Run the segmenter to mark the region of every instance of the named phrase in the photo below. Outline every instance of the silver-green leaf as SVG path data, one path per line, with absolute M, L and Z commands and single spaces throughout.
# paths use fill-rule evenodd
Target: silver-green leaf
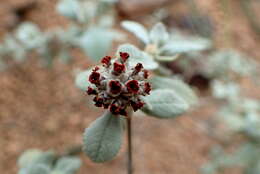
M 182 114 L 188 110 L 189 106 L 187 102 L 186 102 L 180 97 L 172 90 L 168 89 L 156 89 L 151 92 L 151 94 L 145 97 L 144 98 L 146 104 L 142 109 L 142 111 L 151 116 L 153 116 L 159 118 L 174 118 L 181 115 Z
M 177 78 L 170 78 L 158 76 L 155 76 L 151 78 L 150 81 L 152 85 L 153 89 L 171 89 L 191 106 L 192 105 L 196 104 L 198 101 L 198 99 L 196 95 L 190 87 L 181 80 Z
M 84 91 L 86 90 L 89 85 L 90 87 L 90 82 L 88 80 L 89 76 L 91 73 L 91 69 L 90 69 L 80 72 L 76 75 L 75 84 L 78 88 Z
M 157 23 L 151 30 L 149 34 L 150 34 L 150 36 L 151 42 L 155 44 L 160 46 L 161 45 L 165 44 L 169 39 L 169 33 L 167 31 L 165 26 L 161 23 Z
M 124 28 L 130 32 L 131 32 L 138 38 L 143 42 L 146 44 L 147 44 L 151 41 L 149 41 L 149 37 L 148 32 L 144 26 L 136 22 L 130 21 L 123 21 L 121 24 L 123 28 Z
M 79 42 L 79 46 L 83 49 L 87 56 L 89 56 L 93 61 L 98 62 L 101 58 L 105 56 L 111 47 L 112 45 L 112 41 L 114 37 L 114 33 L 99 27 L 92 27 L 85 32 Z
M 90 159 L 94 162 L 100 163 L 105 162 L 111 160 L 115 157 L 119 150 L 121 146 L 122 140 L 122 127 L 120 119 L 120 117 L 113 115 L 109 112 L 107 112 L 102 116 L 100 117 L 96 120 L 87 128 L 86 128 L 83 139 L 83 150 Z
M 81 164 L 81 162 L 79 158 L 73 157 L 63 157 L 58 160 L 56 166 L 55 164 L 54 172 L 55 170 L 57 174 L 59 170 L 61 172 L 59 173 L 68 174 L 73 174 L 80 168 Z

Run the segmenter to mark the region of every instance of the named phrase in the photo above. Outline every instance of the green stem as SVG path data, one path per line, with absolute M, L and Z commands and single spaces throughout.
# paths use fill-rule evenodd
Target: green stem
M 133 174 L 133 167 L 132 152 L 132 122 L 131 115 L 130 115 L 126 118 L 127 124 L 127 136 L 128 150 L 128 154 L 127 169 L 127 174 Z

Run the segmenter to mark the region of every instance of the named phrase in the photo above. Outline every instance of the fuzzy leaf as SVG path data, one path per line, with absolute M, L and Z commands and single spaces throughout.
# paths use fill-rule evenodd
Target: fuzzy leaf
M 136 47 L 134 45 L 128 44 L 122 44 L 124 45 L 120 45 L 117 51 L 117 55 L 119 56 L 119 52 L 128 52 L 130 56 L 128 63 L 131 65 L 129 66 L 134 66 L 138 63 L 142 63 L 144 67 L 145 68 L 151 70 L 158 68 L 158 63 L 155 61 L 153 59 L 150 55 L 140 50 Z
M 25 168 L 23 168 L 17 173 L 20 174 L 50 174 L 51 170 L 50 170 L 49 166 L 42 164 L 33 164 L 35 165 L 31 165 Z
M 86 91 L 87 87 L 90 86 L 90 82 L 88 80 L 89 76 L 91 73 L 92 72 L 91 69 L 90 69 L 83 71 L 77 74 L 76 76 L 75 83 L 78 88 L 84 91 Z
M 173 38 L 171 42 L 166 43 L 160 50 L 160 55 L 169 55 L 167 56 L 175 55 L 181 53 L 186 53 L 196 51 L 202 51 L 210 48 L 211 47 L 211 43 L 209 40 L 200 38 Z
M 186 112 L 189 107 L 187 103 L 181 98 L 172 90 L 168 89 L 156 89 L 151 92 L 151 94 L 145 97 L 144 98 L 146 105 L 141 110 L 149 115 L 154 116 L 158 118 L 174 118 Z
M 56 166 L 55 166 L 54 170 L 56 173 L 69 174 L 73 174 L 80 168 L 81 164 L 81 162 L 79 158 L 73 157 L 64 157 L 60 159 L 57 162 Z
M 101 163 L 101 162 L 105 162 L 111 160 L 115 157 L 119 150 L 122 142 L 122 127 L 120 123 L 120 117 L 113 115 L 109 112 L 107 112 L 102 116 L 100 117 L 96 120 L 87 128 L 86 128 L 83 139 L 83 150 L 90 159 L 94 162 Z
M 60 0 L 56 8 L 58 12 L 62 15 L 71 19 L 77 19 L 78 17 L 78 15 L 77 14 L 80 9 L 80 5 L 78 1 L 76 0 Z
M 39 158 L 42 154 L 43 152 L 37 149 L 31 149 L 29 150 L 28 150 L 21 154 L 21 155 L 18 160 L 18 164 L 20 168 L 25 167 L 29 165 Z
M 111 47 L 112 45 L 112 41 L 114 37 L 114 33 L 106 30 L 102 28 L 94 27 L 92 27 L 85 32 L 79 42 L 79 45 L 84 51 L 93 61 L 97 62 L 103 57 L 104 57 Z
M 148 32 L 144 26 L 136 22 L 130 21 L 124 21 L 121 23 L 122 27 L 131 32 L 138 38 L 143 42 L 146 44 L 150 43 L 149 42 L 149 39 Z
M 173 56 L 156 56 L 155 59 L 162 62 L 170 62 L 175 60 L 179 58 L 179 54 L 177 54 Z
M 150 38 L 152 42 L 153 43 L 160 46 L 161 45 L 165 44 L 169 39 L 169 34 L 166 29 L 166 28 L 162 23 L 158 23 L 151 29 L 150 34 Z
M 154 76 L 154 77 L 150 79 L 153 89 L 169 89 L 173 90 L 173 91 L 190 105 L 190 106 L 196 104 L 198 100 L 196 95 L 190 87 L 185 83 L 181 80 L 176 78 L 169 78 L 158 76 Z

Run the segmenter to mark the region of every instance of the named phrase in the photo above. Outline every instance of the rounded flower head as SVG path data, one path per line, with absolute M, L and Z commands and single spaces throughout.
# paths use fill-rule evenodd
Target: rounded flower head
M 131 107 L 135 111 L 143 107 L 145 103 L 142 101 L 141 97 L 149 94 L 151 90 L 151 84 L 145 81 L 148 77 L 148 71 L 144 69 L 142 63 L 137 63 L 136 66 L 132 67 L 129 66 L 127 60 L 131 58 L 128 53 L 124 52 L 120 52 L 120 57 L 113 59 L 109 56 L 105 56 L 101 61 L 103 67 L 95 67 L 90 75 L 88 80 L 92 85 L 88 87 L 87 92 L 88 95 L 93 95 L 95 96 L 93 100 L 96 107 L 104 107 L 105 109 L 109 109 L 112 114 L 117 115 L 127 115 L 126 111 L 127 107 Z

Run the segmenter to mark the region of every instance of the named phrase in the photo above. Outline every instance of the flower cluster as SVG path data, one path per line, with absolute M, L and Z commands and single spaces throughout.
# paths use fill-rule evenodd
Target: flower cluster
M 130 67 L 127 62 L 129 58 L 129 54 L 125 52 L 120 52 L 120 58 L 113 59 L 109 56 L 102 58 L 101 62 L 103 66 L 93 68 L 92 72 L 89 77 L 89 81 L 92 85 L 88 87 L 87 92 L 88 95 L 93 95 L 95 96 L 93 100 L 96 107 L 103 107 L 107 110 L 109 108 L 110 112 L 116 115 L 122 115 L 126 116 L 127 114 L 126 110 L 129 105 L 135 111 L 143 107 L 144 103 L 140 97 L 144 96 L 149 94 L 151 90 L 151 84 L 145 81 L 148 77 L 148 71 L 144 69 L 142 63 L 137 63 L 135 67 Z

